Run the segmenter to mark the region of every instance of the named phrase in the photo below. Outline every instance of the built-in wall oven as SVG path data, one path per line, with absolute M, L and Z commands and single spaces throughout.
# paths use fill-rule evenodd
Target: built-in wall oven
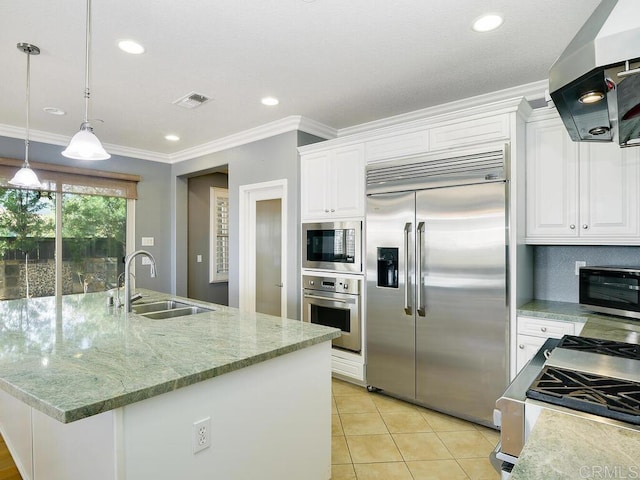
M 342 331 L 342 336 L 333 340 L 333 346 L 356 352 L 361 351 L 361 302 L 362 280 L 358 278 L 349 278 L 333 276 L 319 276 L 303 275 L 303 321 L 338 328 Z
M 362 221 L 345 221 L 343 222 L 302 223 L 302 267 L 308 269 L 314 269 L 355 273 L 362 273 Z

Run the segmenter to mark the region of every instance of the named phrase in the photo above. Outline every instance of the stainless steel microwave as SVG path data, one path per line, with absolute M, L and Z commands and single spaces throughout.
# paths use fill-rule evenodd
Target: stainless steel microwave
M 602 267 L 592 266 L 580 268 L 579 283 L 579 298 L 580 304 L 591 310 L 598 312 L 640 319 L 640 267 Z
M 302 223 L 302 267 L 306 268 L 343 272 L 362 273 L 362 221 L 345 221 L 343 222 L 309 223 Z

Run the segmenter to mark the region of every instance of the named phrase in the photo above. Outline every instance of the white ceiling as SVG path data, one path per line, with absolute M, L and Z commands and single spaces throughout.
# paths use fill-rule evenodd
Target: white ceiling
M 339 129 L 456 100 L 545 79 L 550 66 L 598 4 L 600 0 L 314 0 L 93 0 L 92 117 L 102 119 L 105 123 L 94 122 L 95 132 L 105 145 L 137 149 L 169 158 L 185 150 L 292 115 L 300 115 Z M 0 0 L 0 56 L 3 74 L 0 83 L 0 134 L 24 132 L 26 56 L 15 47 L 19 41 L 39 45 L 42 53 L 31 61 L 31 130 L 71 137 L 79 128 L 84 109 L 85 0 Z M 488 11 L 504 14 L 504 24 L 494 32 L 479 34 L 470 29 L 473 20 Z M 171 102 L 193 91 L 213 97 L 212 101 L 191 111 L 175 106 Z M 117 48 L 118 40 L 132 38 L 145 45 L 146 53 L 136 56 L 125 54 Z M 259 100 L 268 94 L 281 99 L 277 107 L 264 107 Z M 53 116 L 42 111 L 48 105 L 66 110 L 66 116 Z M 163 139 L 166 133 L 178 134 L 182 140 L 174 144 Z

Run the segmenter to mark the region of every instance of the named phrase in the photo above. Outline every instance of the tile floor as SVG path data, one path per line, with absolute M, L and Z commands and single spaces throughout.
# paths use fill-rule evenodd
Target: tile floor
M 498 433 L 494 430 L 375 393 L 370 393 L 364 388 L 333 378 L 332 385 L 332 480 L 495 480 L 500 478 L 491 465 L 488 457 L 498 441 Z

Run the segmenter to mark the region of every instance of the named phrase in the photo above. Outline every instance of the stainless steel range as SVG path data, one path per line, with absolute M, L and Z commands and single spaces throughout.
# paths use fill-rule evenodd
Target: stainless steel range
M 552 409 L 629 429 L 640 431 L 640 345 L 614 341 L 566 335 L 561 339 L 548 339 L 535 356 L 522 370 L 496 404 L 494 423 L 501 427 L 501 441 L 495 449 L 492 460 L 497 469 L 503 470 L 503 478 L 507 478 L 511 467 L 516 461 L 542 409 Z

